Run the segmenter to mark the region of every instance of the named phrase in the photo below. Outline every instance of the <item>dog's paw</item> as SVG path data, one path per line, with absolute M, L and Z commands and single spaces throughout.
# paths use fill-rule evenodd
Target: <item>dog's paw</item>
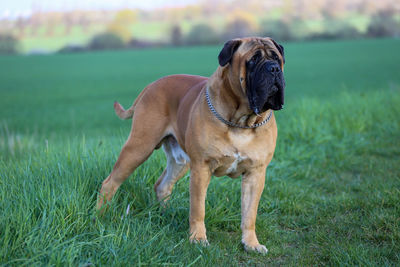
M 155 188 L 156 195 L 157 197 L 157 199 L 161 204 L 166 203 L 170 199 L 171 191 L 169 190 L 162 190 L 159 185 Z
M 204 221 L 194 221 L 190 223 L 190 238 L 189 236 L 190 243 L 200 244 L 200 245 L 204 246 L 208 246 L 209 244 L 208 240 L 207 242 L 206 230 L 205 226 Z
M 205 247 L 209 246 L 209 243 L 207 239 L 202 239 L 190 238 L 190 243 L 193 244 L 199 244 Z
M 159 203 L 161 208 L 164 210 L 165 210 L 170 206 L 170 202 L 168 201 L 170 198 L 169 196 L 164 198 L 158 198 L 157 196 L 158 203 Z
M 199 224 L 192 227 L 190 238 L 189 237 L 190 243 L 200 244 L 204 246 L 208 246 L 209 245 L 209 241 L 208 243 L 206 235 L 206 230 L 204 226 L 204 224 Z
M 246 251 L 251 252 L 257 252 L 262 254 L 265 255 L 268 253 L 268 249 L 263 245 L 259 244 L 254 246 L 251 246 L 244 244 L 244 247 Z

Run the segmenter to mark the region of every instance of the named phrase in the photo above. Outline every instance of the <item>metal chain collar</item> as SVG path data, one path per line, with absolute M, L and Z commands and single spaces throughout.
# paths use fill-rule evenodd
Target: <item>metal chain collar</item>
M 265 124 L 269 121 L 272 115 L 272 111 L 271 111 L 265 120 L 259 123 L 255 124 L 251 126 L 242 126 L 238 124 L 225 120 L 215 109 L 211 102 L 210 96 L 209 93 L 209 86 L 207 86 L 206 91 L 206 99 L 208 106 L 210 110 L 215 116 L 218 119 L 222 122 L 229 126 L 234 127 L 246 129 L 251 129 L 256 128 Z

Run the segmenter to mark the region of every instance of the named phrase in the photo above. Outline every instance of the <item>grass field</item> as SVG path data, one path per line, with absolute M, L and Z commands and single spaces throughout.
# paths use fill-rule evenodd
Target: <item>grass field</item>
M 114 199 L 111 210 L 102 218 L 97 218 L 94 208 L 97 193 L 102 180 L 108 175 L 129 132 L 131 121 L 121 121 L 113 113 L 113 101 L 118 100 L 125 106 L 129 106 L 145 85 L 164 75 L 178 73 L 209 75 L 216 69 L 219 47 L 204 47 L 42 56 L 0 56 L 0 265 L 69 265 L 73 266 L 128 265 L 226 266 L 249 265 L 325 265 L 400 266 L 400 63 L 400 40 L 363 40 L 335 42 L 291 43 L 285 45 L 286 57 L 285 75 L 287 84 L 285 109 L 276 113 L 279 135 L 275 156 L 267 172 L 266 186 L 260 203 L 256 228 L 260 242 L 267 246 L 269 253 L 265 256 L 245 252 L 240 243 L 240 179 L 215 178 L 211 181 L 206 202 L 206 224 L 210 247 L 188 244 L 189 193 L 187 177 L 177 183 L 169 205 L 164 209 L 158 204 L 152 186 L 162 171 L 166 160 L 159 150 L 123 184 Z

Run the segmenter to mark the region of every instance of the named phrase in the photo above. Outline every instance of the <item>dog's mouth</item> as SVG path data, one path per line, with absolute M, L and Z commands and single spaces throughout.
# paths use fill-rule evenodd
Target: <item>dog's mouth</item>
M 257 115 L 266 111 L 270 109 L 275 110 L 280 110 L 282 109 L 284 104 L 283 97 L 283 87 L 278 83 L 274 83 L 273 85 L 269 87 L 266 91 L 267 91 L 266 98 L 263 100 L 257 96 L 253 96 L 250 100 L 250 107 L 253 112 Z
M 278 83 L 274 83 L 276 84 L 272 85 L 269 91 L 272 92 L 270 96 L 267 99 L 267 100 L 263 106 L 263 111 L 265 111 L 269 109 L 276 110 L 281 110 L 283 107 L 283 93 L 280 93 L 284 91 L 283 90 L 282 86 Z

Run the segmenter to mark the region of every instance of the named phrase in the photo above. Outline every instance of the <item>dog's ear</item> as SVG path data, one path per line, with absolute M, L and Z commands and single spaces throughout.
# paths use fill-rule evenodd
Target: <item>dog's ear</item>
M 285 63 L 284 48 L 283 46 L 279 44 L 275 41 L 272 39 L 271 40 L 274 44 L 280 53 L 283 59 L 283 63 Z
M 241 43 L 241 40 L 235 39 L 226 42 L 223 48 L 219 54 L 218 58 L 220 66 L 224 66 L 228 63 L 230 63 L 234 53 L 237 50 Z

